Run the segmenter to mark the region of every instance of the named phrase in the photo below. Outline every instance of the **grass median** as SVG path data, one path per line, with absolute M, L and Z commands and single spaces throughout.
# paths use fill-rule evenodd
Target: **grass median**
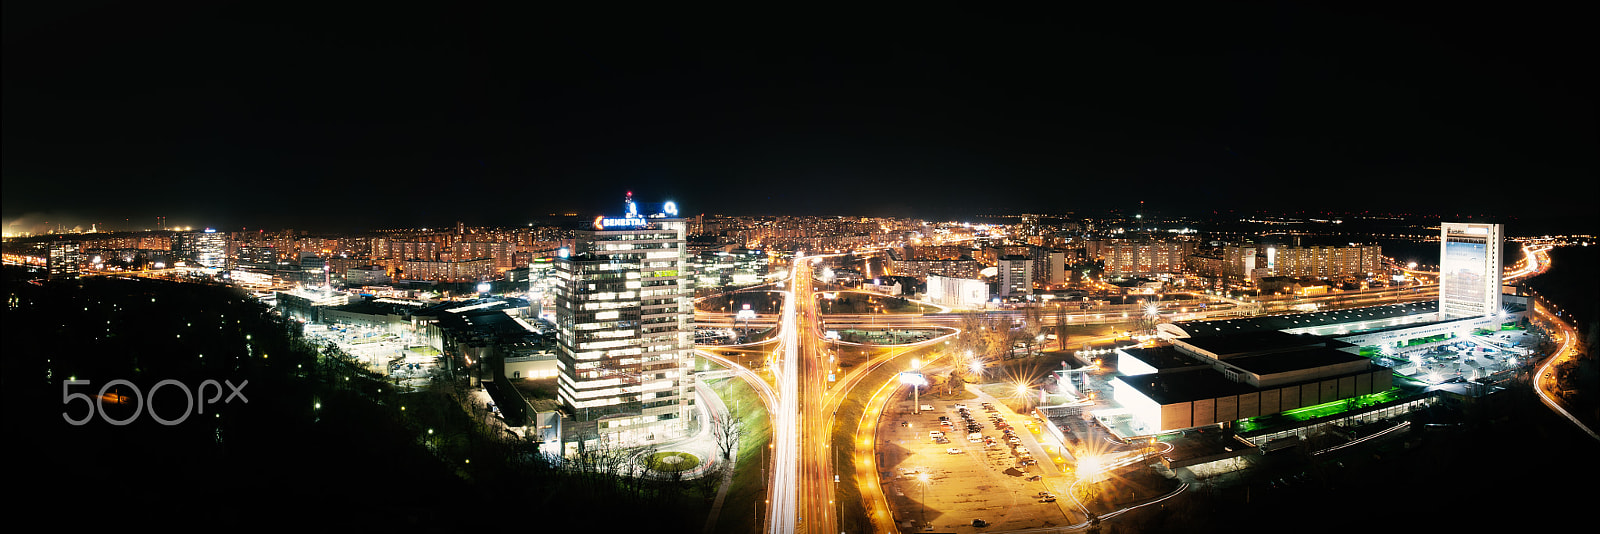
M 740 378 L 717 379 L 713 384 L 734 416 L 743 421 L 743 429 L 737 454 L 736 469 L 719 513 L 713 532 L 721 534 L 743 534 L 760 530 L 765 512 L 767 482 L 764 477 L 763 460 L 770 461 L 770 457 L 764 454 L 771 440 L 772 431 L 767 411 L 753 389 Z
M 831 441 L 836 455 L 841 455 L 848 460 L 840 463 L 835 457 L 840 482 L 836 488 L 835 500 L 839 505 L 839 531 L 844 532 L 873 532 L 873 525 L 868 515 L 860 488 L 853 482 L 857 475 L 855 458 L 858 450 L 862 445 L 856 434 L 864 417 L 875 417 L 879 414 L 866 414 L 867 402 L 875 392 L 887 382 L 895 380 L 897 374 L 905 367 L 891 363 L 880 366 L 866 375 L 858 384 L 852 394 L 846 396 L 839 406 L 835 417 Z M 912 354 L 925 354 L 929 349 L 923 348 L 898 357 L 902 359 Z M 903 391 L 890 391 L 889 395 L 895 396 L 891 401 L 897 400 Z M 867 436 L 868 440 L 875 440 L 875 436 Z M 868 477 L 872 473 L 862 473 Z

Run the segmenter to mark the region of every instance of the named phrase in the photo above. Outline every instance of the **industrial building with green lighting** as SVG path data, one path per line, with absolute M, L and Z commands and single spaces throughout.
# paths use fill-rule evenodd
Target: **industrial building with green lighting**
M 1118 349 L 1117 377 L 1111 381 L 1116 408 L 1094 411 L 1096 419 L 1118 436 L 1127 439 L 1178 432 L 1199 427 L 1226 427 L 1252 445 L 1293 442 L 1326 424 L 1344 428 L 1390 419 L 1435 402 L 1440 394 L 1474 394 L 1484 389 L 1473 382 L 1525 363 L 1527 351 L 1498 333 L 1523 328 L 1526 311 L 1525 298 L 1507 295 L 1503 313 L 1491 316 L 1441 319 L 1436 302 L 1397 304 L 1330 312 L 1160 325 L 1164 343 L 1155 347 Z M 1447 372 L 1419 372 L 1433 360 L 1428 354 L 1446 347 L 1463 351 Z M 1476 349 L 1454 348 L 1471 343 Z
M 1126 349 L 1119 351 L 1118 370 L 1122 375 L 1113 381 L 1114 399 L 1131 419 L 1132 429 L 1141 434 L 1157 434 L 1201 426 L 1223 424 L 1387 391 L 1392 388 L 1392 371 L 1357 353 L 1353 345 L 1322 336 L 1266 331 L 1243 334 L 1175 339 L 1170 346 L 1147 349 Z
M 1441 395 L 1480 396 L 1530 362 L 1531 349 L 1538 340 L 1526 334 L 1529 297 L 1502 283 L 1502 227 L 1494 224 L 1442 223 L 1439 297 L 1435 300 L 1286 315 L 1158 324 L 1161 346 L 1117 350 L 1117 375 L 1111 382 L 1115 406 L 1090 412 L 1095 421 L 1123 440 L 1222 427 L 1227 439 L 1208 450 L 1178 458 L 1164 454 L 1167 466 L 1193 465 L 1300 443 L 1315 432 L 1330 430 L 1359 442 L 1357 434 L 1377 428 L 1379 433 L 1405 426 L 1400 416 L 1437 401 Z

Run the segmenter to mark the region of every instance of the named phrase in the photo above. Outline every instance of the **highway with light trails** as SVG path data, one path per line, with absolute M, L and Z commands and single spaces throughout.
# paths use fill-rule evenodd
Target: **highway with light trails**
M 753 323 L 779 327 L 770 364 L 775 388 L 757 387 L 773 418 L 773 452 L 765 533 L 838 533 L 840 522 L 835 479 L 840 461 L 853 463 L 854 480 L 840 479 L 839 483 L 857 484 L 873 531 L 890 532 L 897 530 L 887 497 L 881 492 L 873 446 L 877 418 L 898 386 L 895 382 L 865 383 L 865 377 L 885 365 L 909 368 L 907 356 L 959 333 L 965 314 L 831 314 L 826 317 L 828 328 L 941 328 L 949 331 L 928 341 L 897 347 L 828 382 L 828 374 L 838 371 L 821 329 L 812 276 L 817 256 L 797 256 L 790 268 L 782 311 L 778 318 L 762 317 Z M 1195 301 L 1154 303 L 1156 313 L 1171 321 L 1289 312 L 1308 303 L 1324 309 L 1437 299 L 1437 283 L 1342 292 L 1314 297 L 1270 296 L 1244 300 L 1199 293 L 1193 295 L 1209 306 L 1200 308 Z M 1572 354 L 1576 333 L 1540 305 L 1537 317 L 1556 328 L 1563 328 L 1561 349 L 1540 368 L 1537 389 L 1545 403 L 1593 436 L 1600 437 L 1561 408 L 1548 391 L 1554 390 L 1547 370 L 1560 358 Z M 1061 314 L 1071 324 L 1099 324 L 1123 322 L 1142 308 L 1126 305 L 1079 314 L 1047 306 L 1042 317 L 1048 324 Z M 1548 268 L 1548 246 L 1524 246 L 1526 259 L 1508 268 L 1504 278 L 1511 281 L 1537 275 Z M 843 400 L 855 394 L 866 395 L 867 409 L 859 421 L 837 421 L 835 415 Z M 856 428 L 856 450 L 851 458 L 835 452 L 831 440 L 836 425 Z M 734 325 L 732 314 L 698 311 L 697 325 Z M 759 381 L 759 375 L 723 357 L 714 360 L 734 368 L 748 381 Z M 990 315 L 1021 317 L 1021 311 L 986 311 Z M 1168 498 L 1186 489 L 1182 488 L 1140 507 Z M 1087 524 L 1058 527 L 1070 530 L 1086 528 Z M 1433 273 L 1414 272 L 1422 277 Z

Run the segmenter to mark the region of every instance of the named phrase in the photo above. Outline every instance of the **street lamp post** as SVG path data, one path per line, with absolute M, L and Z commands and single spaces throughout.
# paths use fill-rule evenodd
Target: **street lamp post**
M 913 404 L 913 415 L 920 415 L 920 403 L 919 396 L 920 386 L 914 383 L 910 385 L 913 387 L 914 406 Z M 913 357 L 912 364 L 913 371 L 920 371 L 920 361 Z

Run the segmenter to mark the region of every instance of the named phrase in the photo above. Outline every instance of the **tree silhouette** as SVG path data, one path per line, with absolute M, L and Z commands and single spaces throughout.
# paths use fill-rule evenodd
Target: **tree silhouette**
M 737 448 L 744 431 L 744 424 L 742 419 L 735 417 L 731 414 L 725 414 L 716 418 L 713 422 L 711 428 L 714 439 L 723 459 L 730 459 L 733 451 Z

